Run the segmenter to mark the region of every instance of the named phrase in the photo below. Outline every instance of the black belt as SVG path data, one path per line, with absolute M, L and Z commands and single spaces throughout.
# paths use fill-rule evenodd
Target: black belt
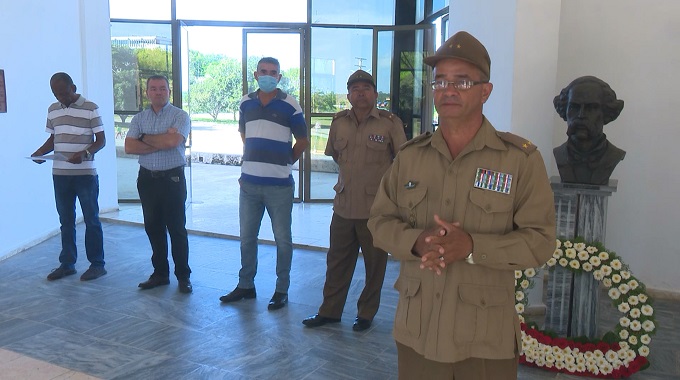
M 150 170 L 140 166 L 140 174 L 144 174 L 153 178 L 162 178 L 166 177 L 175 176 L 182 174 L 185 168 L 182 166 L 166 170 L 157 170 L 159 171 Z

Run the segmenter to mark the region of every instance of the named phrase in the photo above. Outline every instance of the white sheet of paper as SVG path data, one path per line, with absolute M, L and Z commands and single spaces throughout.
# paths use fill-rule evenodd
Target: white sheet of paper
M 67 161 L 68 157 L 60 153 L 56 153 L 54 154 L 50 154 L 41 156 L 31 157 L 26 157 L 27 159 L 36 160 L 48 160 Z

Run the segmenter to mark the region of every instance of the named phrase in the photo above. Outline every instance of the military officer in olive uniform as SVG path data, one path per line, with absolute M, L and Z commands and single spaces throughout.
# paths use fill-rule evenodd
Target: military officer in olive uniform
M 390 165 L 399 148 L 406 140 L 402 121 L 396 115 L 376 108 L 377 92 L 373 78 L 367 71 L 359 70 L 350 76 L 347 83 L 348 93 L 347 97 L 353 109 L 338 112 L 332 121 L 325 154 L 332 157 L 339 167 L 338 181 L 335 187 L 334 210 L 330 227 L 330 245 L 327 255 L 327 271 L 323 292 L 324 300 L 317 313 L 303 320 L 303 324 L 309 327 L 316 327 L 326 324 L 340 321 L 355 268 L 360 247 L 363 255 L 366 272 L 366 283 L 357 304 L 358 313 L 353 326 L 354 331 L 362 331 L 369 328 L 379 307 L 387 260 L 387 253 L 373 246 L 373 238 L 367 227 L 369 212 L 382 176 Z
M 553 196 L 542 156 L 530 142 L 513 134 L 496 131 L 481 111 L 493 88 L 490 79 L 490 57 L 482 44 L 467 32 L 458 32 L 443 44 L 434 55 L 426 58 L 425 63 L 434 67 L 433 96 L 439 116 L 439 127 L 435 132 L 418 136 L 404 146 L 383 178 L 370 214 L 368 225 L 374 237 L 374 243 L 401 261 L 400 273 L 395 286 L 399 293 L 393 332 L 397 345 L 399 379 L 454 379 L 459 380 L 516 379 L 521 332 L 515 305 L 514 270 L 540 266 L 551 257 L 555 246 L 555 221 Z

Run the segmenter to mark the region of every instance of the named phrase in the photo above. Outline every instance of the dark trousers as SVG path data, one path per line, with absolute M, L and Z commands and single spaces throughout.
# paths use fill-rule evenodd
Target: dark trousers
M 377 312 L 380 303 L 381 291 L 385 275 L 387 260 L 387 252 L 373 246 L 373 238 L 367 227 L 367 219 L 346 219 L 334 213 L 332 217 L 330 228 L 330 245 L 327 255 L 327 270 L 323 293 L 324 299 L 318 313 L 322 316 L 334 318 L 341 318 L 353 276 L 360 247 L 363 254 L 366 273 L 365 285 L 357 304 L 357 316 L 365 319 L 372 320 Z
M 175 265 L 175 276 L 180 280 L 189 278 L 191 272 L 188 262 L 188 237 L 186 229 L 186 222 L 185 205 L 187 193 L 184 168 L 180 167 L 163 171 L 151 171 L 140 167 L 137 183 L 137 187 L 142 205 L 145 229 L 153 251 L 151 259 L 154 270 L 153 276 L 162 277 L 169 277 L 168 248 L 167 234 L 170 236 L 172 257 Z

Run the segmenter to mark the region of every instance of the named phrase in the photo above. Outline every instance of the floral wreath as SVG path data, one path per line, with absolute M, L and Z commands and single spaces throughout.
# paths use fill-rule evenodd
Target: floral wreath
M 590 340 L 584 337 L 562 338 L 551 332 L 540 330 L 535 323 L 525 321 L 523 314 L 528 301 L 525 292 L 533 286 L 533 278 L 537 273 L 536 269 L 530 268 L 523 271 L 515 270 L 515 307 L 520 319 L 522 334 L 522 353 L 520 357 L 520 363 L 527 365 L 580 376 L 590 376 L 600 378 L 616 378 L 627 377 L 648 367 L 649 344 L 656 328 L 651 301 L 643 283 L 633 277 L 626 264 L 613 252 L 608 251 L 599 243 L 586 243 L 577 238 L 574 242 L 557 238 L 555 252 L 545 266 L 552 267 L 560 266 L 577 273 L 589 272 L 608 289 L 608 295 L 619 312 L 623 314 L 613 331 L 609 331 L 599 340 Z

